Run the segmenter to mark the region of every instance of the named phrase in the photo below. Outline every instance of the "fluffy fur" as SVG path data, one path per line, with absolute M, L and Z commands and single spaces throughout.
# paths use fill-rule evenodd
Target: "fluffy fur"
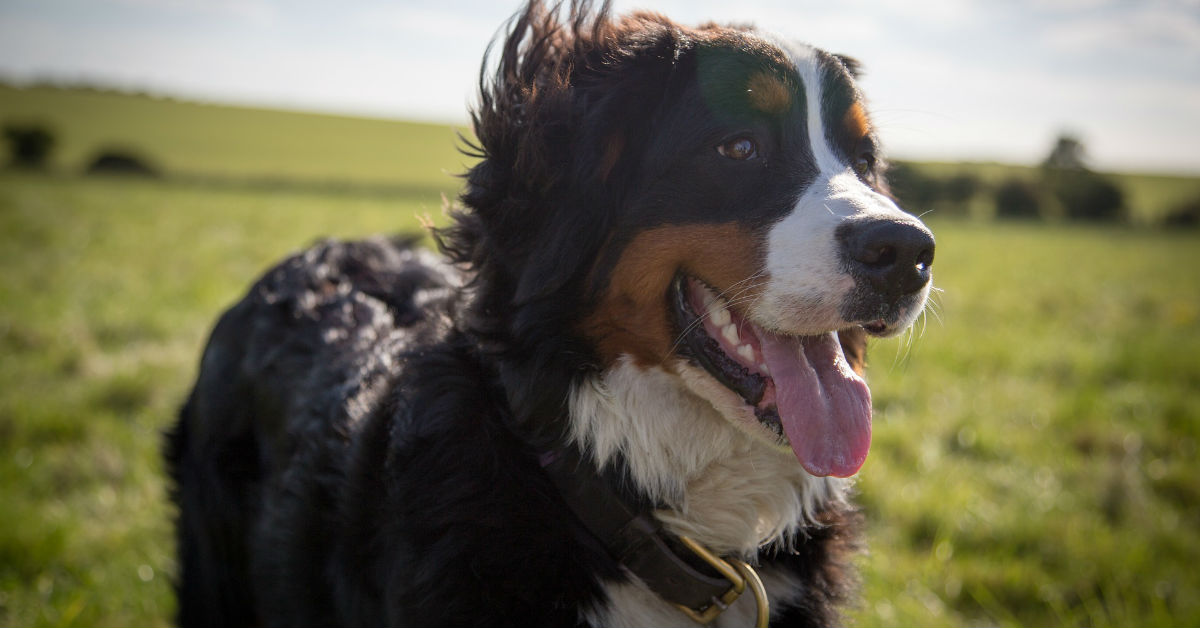
M 756 360 L 721 370 L 698 356 L 724 364 L 710 310 L 684 326 L 677 301 L 703 299 L 723 304 L 743 326 L 728 337 L 832 338 L 837 365 L 861 372 L 867 334 L 897 334 L 919 314 L 929 289 L 932 236 L 888 197 L 873 134 L 853 80 L 854 62 L 741 27 L 684 27 L 648 12 L 617 18 L 580 2 L 551 10 L 534 1 L 515 17 L 483 75 L 474 121 L 477 157 L 450 226 L 435 232 L 441 259 L 402 239 L 320 243 L 273 268 L 218 322 L 203 356 L 198 380 L 167 443 L 178 508 L 179 618 L 183 625 L 690 625 L 689 621 L 611 557 L 565 505 L 538 460 L 571 443 L 632 503 L 650 507 L 667 529 L 757 565 L 772 597 L 773 625 L 830 625 L 852 589 L 856 515 L 847 498 L 847 480 L 807 472 L 773 421 L 774 408 L 744 386 L 775 385 L 754 346 L 738 347 Z M 754 605 L 747 595 L 716 621 L 718 625 L 748 625 Z

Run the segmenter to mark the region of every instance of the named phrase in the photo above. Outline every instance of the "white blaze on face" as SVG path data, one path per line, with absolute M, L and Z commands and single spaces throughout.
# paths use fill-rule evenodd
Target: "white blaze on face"
M 751 317 L 766 327 L 792 334 L 817 334 L 844 327 L 839 309 L 855 287 L 855 280 L 843 269 L 836 229 L 846 221 L 870 218 L 910 218 L 889 199 L 871 189 L 856 176 L 850 164 L 839 158 L 827 139 L 827 121 L 823 120 L 822 93 L 824 68 L 816 51 L 810 47 L 773 39 L 774 44 L 788 53 L 802 82 L 806 101 L 808 137 L 817 174 L 790 213 L 772 227 L 767 236 L 766 268 L 769 279 L 762 296 L 751 312 Z

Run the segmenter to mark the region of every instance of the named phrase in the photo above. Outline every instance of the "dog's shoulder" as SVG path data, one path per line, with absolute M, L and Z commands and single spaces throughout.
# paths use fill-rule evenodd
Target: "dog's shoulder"
M 315 429 L 328 429 L 328 419 L 343 407 L 358 408 L 373 405 L 358 397 L 382 387 L 382 381 L 392 376 L 394 361 L 414 346 L 434 343 L 449 330 L 458 295 L 455 285 L 461 281 L 452 268 L 439 264 L 434 256 L 417 248 L 414 238 L 375 238 L 361 241 L 323 241 L 284 260 L 266 272 L 241 299 L 220 317 L 204 350 L 198 382 L 191 399 L 192 411 L 201 417 L 199 432 L 212 423 L 213 434 L 231 435 L 251 432 L 272 442 L 305 430 L 305 416 Z M 204 432 L 193 436 L 204 441 Z
M 409 356 L 391 397 L 364 425 L 355 440 L 339 502 L 341 528 L 331 565 L 336 581 L 348 582 L 373 572 L 370 583 L 387 582 L 376 604 L 362 604 L 361 608 L 382 609 L 383 617 L 358 617 L 368 623 L 402 622 L 417 625 L 519 624 L 540 625 L 574 625 L 581 620 L 578 608 L 594 606 L 603 596 L 597 574 L 622 578 L 616 565 L 575 522 L 540 468 L 537 454 L 512 430 L 503 397 L 492 374 L 473 357 L 474 349 L 454 337 Z
M 253 571 L 266 600 L 291 600 L 288 606 L 259 608 L 275 619 L 339 618 L 352 624 L 412 623 L 417 625 L 498 623 L 577 624 L 580 607 L 595 606 L 603 597 L 598 575 L 623 579 L 616 564 L 574 521 L 539 466 L 538 455 L 514 429 L 500 377 L 478 340 L 456 324 L 469 291 L 453 268 L 404 241 L 370 240 L 358 242 L 323 242 L 274 266 L 220 320 L 206 353 L 204 373 L 224 389 L 193 395 L 196 400 L 237 399 L 231 405 L 259 407 L 246 417 L 263 451 L 264 483 Z M 329 598 L 317 599 L 303 593 L 330 581 L 339 585 Z
M 461 274 L 419 246 L 415 237 L 378 237 L 356 241 L 325 240 L 284 260 L 266 273 L 252 288 L 242 304 L 259 310 L 272 309 L 284 319 L 290 319 L 299 325 L 314 324 L 325 330 L 344 326 L 355 329 L 390 327 L 418 332 L 436 323 L 439 316 L 450 316 L 456 295 L 454 288 L 463 281 Z M 330 341 L 346 340 L 332 335 Z

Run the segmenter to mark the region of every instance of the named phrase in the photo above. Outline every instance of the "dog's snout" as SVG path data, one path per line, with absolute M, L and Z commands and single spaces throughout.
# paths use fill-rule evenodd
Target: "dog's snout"
M 894 220 L 872 220 L 862 223 L 848 225 L 842 232 L 843 251 L 854 275 L 866 280 L 881 294 L 889 298 L 895 298 L 920 290 L 930 281 L 935 244 L 932 233 L 920 223 Z

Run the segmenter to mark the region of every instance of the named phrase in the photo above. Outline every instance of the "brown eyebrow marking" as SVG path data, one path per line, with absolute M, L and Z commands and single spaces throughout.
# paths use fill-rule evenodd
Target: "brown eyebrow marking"
M 855 101 L 847 110 L 843 118 L 843 123 L 848 134 L 857 141 L 867 135 L 870 130 L 870 124 L 865 111 L 861 104 Z
M 767 71 L 760 71 L 752 75 L 747 82 L 747 91 L 749 95 L 750 103 L 754 108 L 765 113 L 776 114 L 781 113 L 789 109 L 792 103 L 792 93 L 785 81 L 779 77 Z

